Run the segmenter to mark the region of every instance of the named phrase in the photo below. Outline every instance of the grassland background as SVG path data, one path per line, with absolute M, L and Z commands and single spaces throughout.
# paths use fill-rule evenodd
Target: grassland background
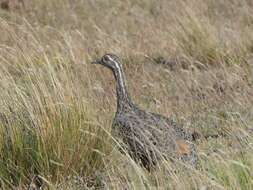
M 45 189 L 98 189 L 103 187 L 109 189 L 240 189 L 248 190 L 253 188 L 253 2 L 249 0 L 180 0 L 176 1 L 168 0 L 130 0 L 124 1 L 110 0 L 106 1 L 88 0 L 33 0 L 25 2 L 25 7 L 8 11 L 0 9 L 0 185 L 2 189 L 25 189 L 33 176 L 39 174 L 44 180 Z M 116 101 L 113 75 L 104 68 L 91 65 L 90 61 L 107 52 L 112 52 L 121 56 L 126 74 L 127 82 L 132 99 L 144 109 L 171 117 L 191 130 L 196 130 L 203 135 L 218 135 L 218 138 L 201 139 L 196 142 L 199 160 L 197 169 L 185 167 L 180 163 L 161 163 L 157 170 L 149 173 L 133 162 L 129 156 L 120 154 L 113 144 L 114 139 L 110 134 L 110 127 L 116 106 Z

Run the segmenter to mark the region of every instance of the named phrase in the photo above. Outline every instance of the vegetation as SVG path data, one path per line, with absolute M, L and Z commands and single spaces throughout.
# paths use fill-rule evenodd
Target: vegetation
M 253 13 L 251 0 L 224 0 L 220 1 L 206 0 L 180 0 L 176 1 L 160 0 L 119 1 L 115 0 L 104 1 L 56 0 L 34 0 L 25 2 L 25 7 L 15 8 L 8 11 L 0 9 L 0 158 L 0 185 L 2 189 L 25 189 L 34 175 L 39 175 L 44 181 L 45 189 L 95 189 L 103 186 L 109 189 L 240 189 L 248 190 L 253 188 Z M 199 163 L 196 169 L 177 163 L 163 161 L 156 170 L 149 173 L 139 166 L 127 155 L 121 154 L 114 144 L 118 144 L 110 134 L 110 128 L 116 104 L 113 76 L 107 69 L 89 64 L 92 60 L 107 52 L 114 52 L 123 58 L 130 92 L 132 97 L 142 108 L 171 117 L 189 129 L 198 131 L 202 136 L 196 143 L 199 157 Z M 205 135 L 212 135 L 217 137 L 205 139 Z

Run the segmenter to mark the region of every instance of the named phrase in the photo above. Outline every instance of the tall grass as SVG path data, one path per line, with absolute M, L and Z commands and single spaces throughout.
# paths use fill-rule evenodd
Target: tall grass
M 111 0 L 107 2 L 90 1 L 48 0 L 44 1 L 35 0 L 26 2 L 25 8 L 10 11 L 0 10 L 0 158 L 0 184 L 2 189 L 25 189 L 34 175 L 39 175 L 44 181 L 45 189 L 92 189 L 102 187 L 115 189 L 253 189 L 253 134 L 252 130 L 253 122 L 253 87 L 252 46 L 253 42 L 251 1 L 226 0 L 215 3 L 211 0 L 177 1 L 117 1 Z M 127 77 L 129 90 L 132 98 L 143 108 L 172 117 L 187 128 L 198 131 L 203 135 L 213 135 L 219 138 L 200 139 L 196 143 L 199 159 L 197 169 L 186 166 L 179 162 L 173 163 L 163 160 L 155 170 L 149 173 L 142 168 L 127 155 L 119 152 L 115 140 L 110 134 L 110 128 L 115 108 L 114 81 L 111 73 L 104 69 L 88 64 L 91 60 L 100 56 L 106 52 L 113 52 L 122 56 Z

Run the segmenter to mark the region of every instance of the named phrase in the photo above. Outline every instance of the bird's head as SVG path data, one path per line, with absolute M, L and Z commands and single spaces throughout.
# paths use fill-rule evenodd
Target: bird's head
M 121 62 L 120 59 L 117 55 L 113 54 L 106 54 L 100 59 L 96 60 L 90 63 L 94 64 L 98 64 L 103 65 L 114 71 L 119 70 L 121 66 L 120 63 Z

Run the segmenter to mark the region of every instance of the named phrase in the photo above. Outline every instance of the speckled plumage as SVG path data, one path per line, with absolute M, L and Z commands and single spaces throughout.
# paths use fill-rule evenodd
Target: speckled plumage
M 112 127 L 112 135 L 121 139 L 132 158 L 138 162 L 140 161 L 145 168 L 149 169 L 156 165 L 158 161 L 164 158 L 167 159 L 178 159 L 195 166 L 197 158 L 194 144 L 192 142 L 192 137 L 191 133 L 187 132 L 183 127 L 178 125 L 170 119 L 158 114 L 147 112 L 137 107 L 131 100 L 128 94 L 125 83 L 123 70 L 119 58 L 113 54 L 106 54 L 101 59 L 92 63 L 94 63 L 103 65 L 107 67 L 113 72 L 116 82 L 117 104 L 117 109 Z

